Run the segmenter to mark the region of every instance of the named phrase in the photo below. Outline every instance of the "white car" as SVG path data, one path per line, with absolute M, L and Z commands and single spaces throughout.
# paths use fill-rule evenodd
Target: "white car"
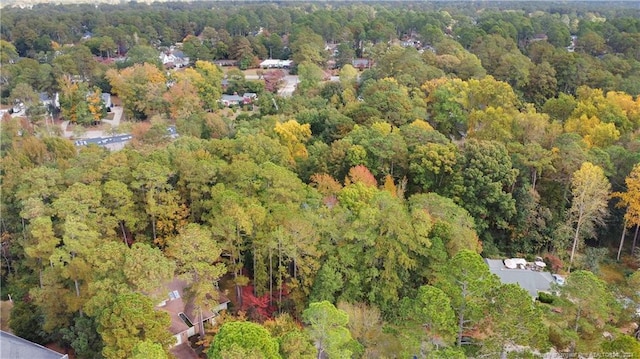
M 565 278 L 563 276 L 556 274 L 552 274 L 552 276 L 557 284 L 561 286 L 565 284 Z

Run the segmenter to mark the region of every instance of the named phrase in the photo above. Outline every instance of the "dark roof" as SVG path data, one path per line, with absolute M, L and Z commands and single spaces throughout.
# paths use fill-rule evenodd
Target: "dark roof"
M 59 353 L 40 345 L 14 335 L 4 331 L 0 331 L 0 358 L 23 359 L 68 359 L 68 355 Z
M 195 351 L 190 347 L 188 342 L 186 342 L 179 345 L 175 346 L 170 349 L 170 353 L 174 355 L 176 359 L 197 359 L 199 358 Z
M 48 93 L 44 92 L 40 93 L 39 92 L 39 97 L 40 101 L 44 102 L 48 101 L 52 101 L 52 100 Z

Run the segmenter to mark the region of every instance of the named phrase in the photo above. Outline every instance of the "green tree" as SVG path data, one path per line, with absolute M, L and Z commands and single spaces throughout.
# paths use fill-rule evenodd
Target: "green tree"
M 569 265 L 569 272 L 573 263 L 575 253 L 579 246 L 580 240 L 587 236 L 594 236 L 595 226 L 604 224 L 604 221 L 608 214 L 608 202 L 611 186 L 602 169 L 599 167 L 589 162 L 584 162 L 579 170 L 575 172 L 572 178 L 572 205 L 568 213 L 569 222 L 575 230 Z
M 416 331 L 419 338 L 422 357 L 431 353 L 441 347 L 446 347 L 454 343 L 457 332 L 456 320 L 456 316 L 452 307 L 450 299 L 441 289 L 428 285 L 419 287 L 416 298 L 404 298 L 401 304 L 401 317 L 398 319 L 405 325 L 409 325 L 410 330 Z
M 489 324 L 491 328 L 489 338 L 484 342 L 485 346 L 482 351 L 490 352 L 495 349 L 495 354 L 499 353 L 502 358 L 506 357 L 506 351 L 509 346 L 520 345 L 532 348 L 544 350 L 548 348 L 547 338 L 548 329 L 543 320 L 542 312 L 532 300 L 528 292 L 517 284 L 503 284 L 495 289 L 491 295 L 492 301 Z
M 138 200 L 143 206 L 151 225 L 154 243 L 164 246 L 167 239 L 174 236 L 178 230 L 184 223 L 188 213 L 185 205 L 181 203 L 181 200 L 178 194 L 168 182 L 172 170 L 168 166 L 152 161 L 146 161 L 140 163 L 133 172 L 133 180 L 130 186 L 137 192 Z
M 248 283 L 248 278 L 242 274 L 244 265 L 244 254 L 247 249 L 246 236 L 254 236 L 255 230 L 264 222 L 266 215 L 266 211 L 257 200 L 249 195 L 245 196 L 231 188 L 227 188 L 223 183 L 218 183 L 212 189 L 212 199 L 208 204 L 209 213 L 204 216 L 205 220 L 210 224 L 214 237 L 220 241 L 228 259 L 227 263 L 229 271 L 233 273 L 236 294 L 242 304 L 241 287 Z M 251 171 L 239 165 L 247 176 Z
M 127 243 L 127 229 L 136 229 L 141 220 L 140 215 L 135 206 L 134 197 L 126 184 L 116 180 L 109 180 L 103 185 L 102 202 L 107 214 L 113 216 L 120 230 L 124 244 Z
M 193 303 L 200 316 L 200 332 L 204 337 L 204 323 L 202 323 L 202 309 L 210 310 L 218 305 L 218 295 L 217 284 L 219 280 L 226 272 L 226 267 L 221 261 L 222 250 L 219 244 L 214 240 L 210 231 L 206 228 L 194 223 L 190 223 L 180 231 L 179 236 L 168 241 L 166 252 L 168 256 L 176 261 L 178 272 L 188 282 L 187 296 Z
M 516 178 L 518 171 L 512 168 L 512 162 L 505 147 L 500 143 L 492 141 L 477 141 L 472 139 L 467 141 L 462 149 L 462 154 L 457 165 L 462 174 L 460 180 L 454 181 L 447 186 L 444 193 L 450 193 L 455 202 L 467 210 L 476 221 L 476 229 L 485 240 L 488 233 L 499 234 L 501 230 L 508 230 L 510 221 L 515 213 L 515 201 L 510 192 Z
M 104 342 L 103 356 L 107 359 L 122 359 L 132 357 L 136 346 L 140 349 L 139 343 L 147 341 L 158 344 L 166 351 L 174 339 L 168 330 L 170 323 L 169 315 L 163 311 L 155 310 L 153 302 L 142 294 L 134 293 L 128 293 L 116 296 L 112 306 L 103 310 L 98 319 L 98 330 Z
M 611 292 L 607 288 L 605 283 L 591 272 L 579 270 L 570 274 L 565 283 L 560 289 L 560 296 L 567 300 L 564 304 L 563 312 L 556 315 L 561 318 L 552 318 L 552 323 L 562 331 L 569 342 L 571 352 L 595 349 L 589 345 L 596 344 L 603 339 L 601 334 L 605 327 L 615 316 L 619 307 Z
M 619 354 L 623 356 L 630 355 L 631 358 L 640 357 L 640 343 L 634 337 L 627 335 L 621 335 L 614 339 L 614 340 L 602 343 L 601 348 L 604 353 L 615 353 Z
M 39 96 L 35 91 L 29 84 L 20 82 L 10 91 L 9 99 L 14 102 L 23 102 L 25 106 L 30 107 L 39 104 Z
M 338 309 L 328 301 L 310 303 L 308 308 L 303 313 L 303 320 L 308 325 L 307 329 L 311 338 L 315 343 L 318 352 L 317 359 L 327 356 L 330 358 L 349 358 L 353 353 L 353 340 L 350 332 L 346 327 L 349 321 L 347 314 L 343 311 Z
M 272 319 L 265 321 L 264 325 L 274 338 L 277 338 L 280 344 L 280 353 L 284 358 L 307 359 L 315 359 L 317 351 L 307 334 L 296 320 L 289 313 L 282 313 Z
M 358 77 L 358 70 L 353 67 L 351 63 L 348 63 L 341 67 L 339 75 L 340 81 L 344 88 L 355 85 Z
M 425 191 L 435 190 L 445 184 L 446 180 L 455 175 L 454 170 L 459 155 L 458 148 L 452 143 L 445 144 L 435 143 L 427 143 L 417 146 L 409 153 L 409 170 L 411 181 L 419 185 Z
M 102 358 L 102 354 L 103 344 L 102 339 L 97 332 L 95 318 L 84 316 L 76 316 L 73 325 L 68 328 L 63 328 L 61 331 L 64 340 L 73 348 L 76 355 L 80 358 Z
M 321 36 L 308 27 L 304 26 L 300 26 L 295 28 L 292 32 L 289 41 L 292 54 L 291 59 L 297 64 L 301 64 L 305 62 L 308 62 L 320 65 L 324 63 L 326 56 L 324 49 L 325 44 Z
M 221 90 L 222 86 L 221 84 L 223 75 L 221 70 L 213 63 L 202 61 L 196 61 L 196 71 L 203 77 L 197 78 L 194 84 L 198 89 L 199 95 L 207 110 L 213 110 L 218 108 L 218 101 L 221 96 Z
M 549 99 L 555 97 L 557 90 L 556 70 L 546 61 L 544 61 L 533 68 L 530 73 L 528 86 L 524 87 L 524 93 L 525 97 L 528 101 L 534 103 L 538 109 Z
M 452 307 L 455 313 L 457 325 L 456 332 L 457 336 L 456 345 L 461 347 L 463 334 L 468 330 L 477 326 L 485 316 L 485 311 L 490 308 L 489 295 L 498 285 L 498 280 L 496 276 L 490 273 L 489 269 L 479 254 L 466 250 L 462 250 L 448 261 L 446 267 L 442 268 L 439 280 L 434 284 L 450 297 Z
M 40 216 L 35 218 L 28 218 L 30 222 L 28 235 L 23 243 L 24 252 L 27 259 L 35 260 L 35 263 L 26 262 L 25 265 L 37 270 L 41 288 L 44 284 L 43 277 L 43 270 L 51 264 L 51 257 L 57 247 L 60 243 L 60 239 L 54 235 L 53 224 L 50 217 L 46 216 Z M 42 203 L 36 204 L 37 200 L 32 200 L 27 203 L 32 203 L 34 207 L 37 206 L 43 211 L 44 207 Z
M 159 57 L 159 52 L 151 46 L 145 45 L 137 45 L 130 48 L 127 52 L 127 59 L 123 62 L 122 67 L 129 67 L 137 64 L 140 65 L 147 63 L 153 65 L 159 69 L 162 69 L 162 64 Z
M 217 335 L 215 336 L 214 341 L 207 354 L 209 358 L 216 359 L 223 359 L 230 358 L 229 353 L 237 352 L 239 348 L 246 354 L 250 354 L 257 358 L 276 359 L 280 358 L 278 341 L 262 326 L 258 324 L 249 322 L 228 322 L 222 325 Z M 239 358 L 236 355 L 232 358 Z
M 137 119 L 144 119 L 163 110 L 162 94 L 166 91 L 166 79 L 164 74 L 156 67 L 147 63 L 141 64 L 137 64 L 119 71 L 112 69 L 106 72 L 106 77 L 109 81 L 112 87 L 112 91 L 117 94 L 122 101 L 125 112 L 129 117 Z
M 153 342 L 149 340 L 138 342 L 133 349 L 132 359 L 146 359 L 150 358 L 159 359 L 169 359 L 169 356 L 166 351 L 161 344 Z
M 377 111 L 376 116 L 385 120 L 394 126 L 398 127 L 414 120 L 417 116 L 414 115 L 414 104 L 411 99 L 408 89 L 393 78 L 385 78 L 377 81 L 368 81 L 363 84 L 362 91 L 362 96 L 364 100 L 364 105 Z M 354 118 L 357 123 L 359 122 Z
M 50 109 L 46 108 L 41 102 L 39 96 L 29 84 L 25 83 L 18 83 L 11 91 L 9 97 L 13 102 L 14 104 L 21 103 L 24 105 L 25 113 L 31 122 L 35 125 L 39 127 L 42 125 L 43 119 L 47 127 L 48 126 L 47 119 L 48 114 L 47 113 Z
M 317 87 L 319 83 L 323 80 L 324 73 L 320 67 L 312 62 L 307 61 L 302 63 L 298 64 L 298 68 L 299 80 L 298 88 L 304 93 L 312 89 Z
M 19 57 L 19 56 L 14 45 L 9 42 L 5 40 L 0 40 L 0 65 L 5 66 L 10 64 L 16 61 Z
M 409 205 L 412 211 L 426 211 L 433 222 L 433 230 L 430 234 L 431 239 L 437 238 L 444 246 L 449 257 L 451 257 L 457 254 L 460 250 L 465 249 L 477 253 L 481 253 L 481 244 L 475 229 L 474 219 L 470 215 L 463 207 L 458 205 L 450 198 L 444 197 L 432 192 L 433 193 L 421 193 L 413 195 L 409 198 Z M 437 265 L 429 267 L 436 269 Z

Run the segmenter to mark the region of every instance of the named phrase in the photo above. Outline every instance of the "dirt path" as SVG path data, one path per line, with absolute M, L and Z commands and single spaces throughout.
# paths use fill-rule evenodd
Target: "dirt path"
M 0 304 L 0 329 L 7 332 L 11 333 L 11 331 L 9 327 L 9 319 L 11 311 L 13 307 L 13 302 L 6 300 L 8 301 L 1 301 Z

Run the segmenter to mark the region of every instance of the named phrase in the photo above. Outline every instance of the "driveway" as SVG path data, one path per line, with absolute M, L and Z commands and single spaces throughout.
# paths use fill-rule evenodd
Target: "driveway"
M 114 115 L 112 120 L 104 119 L 100 122 L 104 124 L 108 124 L 112 127 L 116 127 L 117 128 L 120 124 L 123 114 L 123 108 L 120 106 L 112 106 L 111 111 Z M 110 134 L 105 132 L 101 130 L 92 130 L 84 132 L 81 138 L 86 139 L 96 138 L 110 136 Z M 64 121 L 61 126 L 65 138 L 69 138 L 74 137 L 73 131 L 66 131 L 70 121 Z
M 284 81 L 284 85 L 278 92 L 279 95 L 283 97 L 289 97 L 293 95 L 293 93 L 296 89 L 299 80 L 297 75 L 286 75 L 283 80 Z
M 283 79 L 283 87 L 278 90 L 278 95 L 284 97 L 291 97 L 296 88 L 299 80 L 297 75 L 286 75 Z M 259 76 L 255 75 L 245 75 L 245 80 L 259 80 Z

